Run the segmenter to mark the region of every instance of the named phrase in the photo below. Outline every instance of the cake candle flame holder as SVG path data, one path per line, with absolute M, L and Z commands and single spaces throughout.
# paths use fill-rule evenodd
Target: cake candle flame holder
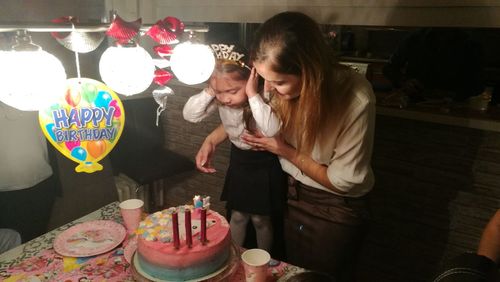
M 205 245 L 207 242 L 207 230 L 206 225 L 207 213 L 207 209 L 203 207 L 203 208 L 200 209 L 201 217 L 200 215 L 201 226 L 200 239 L 202 244 Z
M 173 235 L 174 247 L 175 249 L 179 249 L 180 247 L 179 226 L 178 225 L 178 215 L 177 210 L 172 210 L 172 221 Z
M 189 207 L 187 207 L 184 209 L 185 219 L 185 227 L 186 235 L 185 233 L 186 239 L 186 243 L 189 248 L 193 247 L 192 246 L 192 236 L 191 215 L 191 211 Z

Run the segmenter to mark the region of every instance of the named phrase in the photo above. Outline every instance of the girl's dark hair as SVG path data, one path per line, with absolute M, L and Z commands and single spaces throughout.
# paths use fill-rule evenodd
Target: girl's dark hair
M 216 64 L 214 70 L 214 74 L 234 73 L 237 74 L 236 79 L 244 80 L 248 80 L 250 73 L 250 69 L 249 69 L 240 63 L 234 61 L 223 59 L 217 59 Z M 243 107 L 243 119 L 245 126 L 245 128 L 251 132 L 253 132 L 255 128 L 255 125 L 253 121 L 253 116 L 248 102 L 247 101 Z M 247 52 L 244 57 L 248 58 Z

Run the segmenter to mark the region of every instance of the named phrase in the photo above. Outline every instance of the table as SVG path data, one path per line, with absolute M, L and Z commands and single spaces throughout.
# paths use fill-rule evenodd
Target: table
M 111 251 L 97 256 L 82 258 L 63 257 L 55 252 L 52 247 L 53 242 L 57 235 L 77 224 L 93 220 L 111 220 L 122 223 L 118 205 L 118 202 L 113 202 L 85 216 L 38 237 L 22 245 L 8 251 L 0 255 L 0 281 L 8 282 L 23 281 L 62 281 L 66 282 L 105 281 L 109 282 L 118 281 L 134 281 L 130 269 L 130 264 L 124 259 L 124 248 L 128 242 L 127 238 L 119 247 Z M 269 281 L 284 281 L 290 276 L 305 271 L 301 268 L 282 262 L 277 266 L 268 268 Z M 245 281 L 243 268 L 240 264 L 231 277 L 230 281 Z

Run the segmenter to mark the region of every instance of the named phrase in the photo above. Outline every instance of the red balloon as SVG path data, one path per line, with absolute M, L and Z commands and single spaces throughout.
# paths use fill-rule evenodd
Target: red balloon
M 160 57 L 165 58 L 168 56 L 172 55 L 173 51 L 173 48 L 168 45 L 156 45 L 158 46 L 154 46 L 153 49 L 155 52 L 155 53 L 159 55 Z
M 80 91 L 79 91 L 76 89 L 68 88 L 65 95 L 65 99 L 68 105 L 72 106 L 73 107 L 77 106 L 80 102 L 81 100 L 81 96 Z
M 174 75 L 169 72 L 161 69 L 157 69 L 159 70 L 155 70 L 155 73 L 154 82 L 159 85 L 162 86 L 166 85 L 172 78 L 173 76 Z
M 107 35 L 116 39 L 119 44 L 124 44 L 130 41 L 134 37 L 136 36 L 140 29 L 142 23 L 142 19 L 138 19 L 131 22 L 127 22 L 117 15 L 114 19 L 109 28 L 106 32 Z
M 178 19 L 174 17 L 166 17 L 165 19 L 157 21 L 146 33 L 148 35 L 155 41 L 160 44 L 171 44 L 175 42 L 177 38 L 178 38 L 183 34 L 184 30 L 184 24 Z

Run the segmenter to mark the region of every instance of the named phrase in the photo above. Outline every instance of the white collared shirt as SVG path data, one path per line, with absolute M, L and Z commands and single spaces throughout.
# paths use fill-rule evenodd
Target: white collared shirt
M 195 123 L 199 122 L 209 116 L 218 108 L 221 121 L 230 140 L 238 148 L 246 150 L 252 147 L 244 142 L 240 139 L 245 130 L 245 125 L 243 119 L 243 108 L 233 108 L 226 106 L 217 103 L 214 96 L 210 95 L 204 90 L 198 94 L 191 96 L 183 108 L 183 115 L 185 120 Z M 278 133 L 281 125 L 280 121 L 269 105 L 265 103 L 260 95 L 255 95 L 248 100 L 257 128 L 264 136 L 271 137 Z
M 369 82 L 358 74 L 354 74 L 353 78 L 355 81 L 352 91 L 354 96 L 338 124 L 333 125 L 329 128 L 324 129 L 329 138 L 321 147 L 317 142 L 310 157 L 320 164 L 327 166 L 327 174 L 330 181 L 335 188 L 347 192 L 341 196 L 355 197 L 359 197 L 364 195 L 372 189 L 374 184 L 374 175 L 371 166 L 371 159 L 373 144 L 375 121 L 375 97 L 373 93 L 372 87 Z M 283 170 L 302 183 L 328 192 L 335 193 L 304 174 L 294 165 L 284 158 L 280 158 L 280 160 Z M 292 138 L 286 138 L 291 145 L 297 147 Z

